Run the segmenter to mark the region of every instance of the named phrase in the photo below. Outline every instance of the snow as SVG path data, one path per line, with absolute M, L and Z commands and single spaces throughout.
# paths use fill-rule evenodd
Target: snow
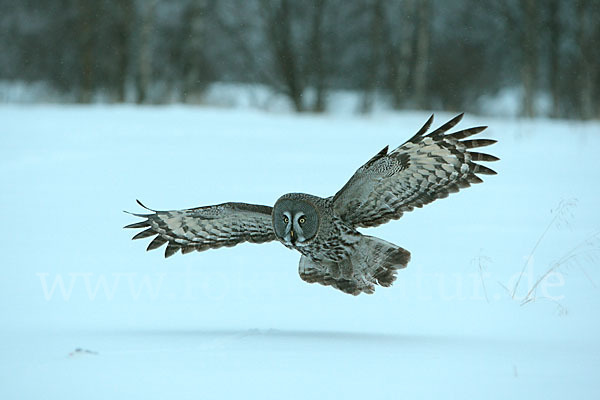
M 42 81 L 32 82 L 6 80 L 0 79 L 0 103 L 21 103 L 30 104 L 44 102 L 74 102 L 76 97 L 63 94 L 58 90 L 47 83 Z
M 161 251 L 145 252 L 146 241 L 131 241 L 132 231 L 120 229 L 135 220 L 121 210 L 138 211 L 136 197 L 152 208 L 170 209 L 237 201 L 272 205 L 282 193 L 297 191 L 327 196 L 336 192 L 359 166 L 387 144 L 398 145 L 411 136 L 429 116 L 423 112 L 378 112 L 369 116 L 270 113 L 245 108 L 21 105 L 0 105 L 0 209 L 3 277 L 0 281 L 0 399 L 26 398 L 96 399 L 115 398 L 497 398 L 558 399 L 599 397 L 600 341 L 598 271 L 600 216 L 599 166 L 600 123 L 466 116 L 460 126 L 490 125 L 485 136 L 500 141 L 486 150 L 502 159 L 491 166 L 500 173 L 479 184 L 368 232 L 410 250 L 413 258 L 392 288 L 378 288 L 374 295 L 350 296 L 323 286 L 305 284 L 297 275 L 299 255 L 277 243 L 251 244 L 163 259 Z M 543 276 L 528 304 L 520 305 L 529 290 Z M 443 123 L 453 115 L 438 113 L 435 124 Z M 509 294 L 522 274 L 513 300 Z
M 272 113 L 292 113 L 295 107 L 288 97 L 266 85 L 234 82 L 215 82 L 208 85 L 201 94 L 187 97 L 189 103 L 206 107 L 230 109 L 230 108 L 260 111 L 268 111 Z M 0 80 L 0 103 L 23 104 L 30 105 L 44 103 L 76 103 L 76 97 L 71 93 L 64 93 L 44 82 L 33 82 Z M 524 88 L 517 87 L 506 87 L 494 93 L 483 94 L 475 101 L 473 109 L 482 115 L 506 118 L 518 118 L 521 114 Z M 332 89 L 327 91 L 326 100 L 326 110 L 328 114 L 341 115 L 350 115 L 362 113 L 364 104 L 364 94 L 354 90 Z M 164 82 L 153 82 L 149 87 L 150 98 L 163 98 L 165 103 L 179 103 L 181 99 L 177 91 Z M 553 108 L 550 93 L 541 91 L 534 97 L 534 108 L 537 116 L 550 116 Z M 380 113 L 389 113 L 392 109 L 390 96 L 382 92 L 373 92 L 372 97 L 371 112 Z M 108 104 L 115 102 L 108 94 L 101 91 L 93 94 L 93 103 Z M 313 104 L 316 94 L 315 90 L 308 88 L 303 95 L 306 106 Z M 128 102 L 135 102 L 133 91 L 129 91 L 126 96 Z

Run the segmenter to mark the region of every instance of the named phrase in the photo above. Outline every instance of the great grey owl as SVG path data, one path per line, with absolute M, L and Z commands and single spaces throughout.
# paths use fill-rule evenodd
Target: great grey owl
M 153 212 L 149 214 L 132 214 L 145 219 L 125 228 L 148 228 L 132 238 L 137 239 L 155 236 L 146 250 L 153 250 L 167 243 L 165 258 L 181 250 L 183 254 L 247 242 L 258 243 L 278 240 L 287 247 L 300 252 L 299 275 L 305 282 L 330 285 L 348 294 L 373 293 L 376 285 L 390 286 L 396 278 L 397 269 L 405 268 L 410 259 L 410 254 L 407 250 L 381 239 L 359 233 L 356 228 L 376 226 L 401 217 L 404 213 L 476 183 L 483 182 L 476 174 L 496 174 L 496 172 L 475 162 L 480 161 L 497 161 L 498 157 L 468 150 L 496 143 L 489 139 L 463 140 L 484 130 L 484 126 L 446 133 L 462 119 L 462 113 L 431 133 L 427 134 L 433 120 L 433 115 L 418 132 L 405 143 L 389 153 L 387 146 L 365 163 L 334 196 L 324 198 L 302 193 L 288 193 L 279 198 L 273 207 L 233 202 L 182 210 L 166 211 L 151 210 L 138 201 L 141 206 Z

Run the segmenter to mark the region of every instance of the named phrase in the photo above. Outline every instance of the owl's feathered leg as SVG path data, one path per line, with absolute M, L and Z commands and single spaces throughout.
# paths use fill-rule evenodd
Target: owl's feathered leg
M 306 282 L 332 286 L 346 293 L 357 295 L 361 293 L 373 294 L 376 284 L 385 287 L 390 287 L 396 278 L 396 271 L 406 267 L 410 259 L 410 252 L 400 247 L 381 239 L 364 235 L 356 244 L 348 259 L 341 262 L 326 261 L 316 262 L 305 256 L 301 257 L 299 267 L 300 277 Z
M 318 283 L 322 285 L 328 285 L 349 294 L 357 295 L 363 292 L 370 294 L 374 292 L 374 285 L 371 283 L 355 279 L 352 274 L 346 275 L 341 273 L 345 268 L 340 268 L 340 263 L 336 263 L 329 261 L 322 261 L 318 263 L 303 255 L 300 260 L 299 269 L 299 274 L 301 279 L 309 283 Z M 346 264 L 351 265 L 348 261 Z

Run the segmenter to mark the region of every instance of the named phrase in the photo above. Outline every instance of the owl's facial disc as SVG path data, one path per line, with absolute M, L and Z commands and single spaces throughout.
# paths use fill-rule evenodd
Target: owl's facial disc
M 289 247 L 300 246 L 306 245 L 308 241 L 316 236 L 318 225 L 318 215 L 314 207 L 309 203 L 302 200 L 292 199 L 281 199 L 276 203 L 273 213 L 273 225 L 277 237 Z

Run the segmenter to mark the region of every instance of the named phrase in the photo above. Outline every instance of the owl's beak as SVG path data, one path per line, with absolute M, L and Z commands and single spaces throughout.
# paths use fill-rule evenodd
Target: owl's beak
M 290 235 L 291 243 L 294 244 L 295 244 L 296 240 L 297 239 L 294 231 L 293 228 L 290 231 Z

